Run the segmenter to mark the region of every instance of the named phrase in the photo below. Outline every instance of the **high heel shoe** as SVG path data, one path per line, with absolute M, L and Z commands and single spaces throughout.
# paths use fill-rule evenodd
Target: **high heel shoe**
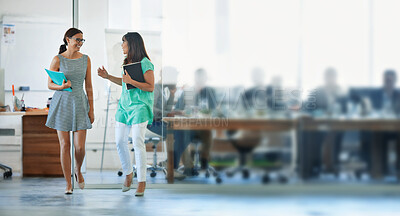
M 139 189 L 142 189 L 141 186 L 141 184 L 139 183 L 143 183 L 141 182 L 139 182 L 138 185 L 138 187 L 135 193 L 135 196 L 139 197 L 140 196 L 144 196 L 145 186 L 146 188 L 146 182 L 143 182 L 144 183 L 143 190 L 142 192 L 138 192 Z
M 133 172 L 132 174 L 132 178 L 130 183 L 129 186 L 125 186 L 124 183 L 122 187 L 122 192 L 126 192 L 130 190 L 131 189 L 131 185 L 133 181 Z
M 68 195 L 74 194 L 73 193 L 73 189 L 72 188 L 68 190 L 65 190 L 65 194 Z
M 85 182 L 84 181 L 82 182 L 78 182 L 77 174 L 75 172 L 75 177 L 76 181 L 78 184 L 80 189 L 83 190 L 85 186 Z

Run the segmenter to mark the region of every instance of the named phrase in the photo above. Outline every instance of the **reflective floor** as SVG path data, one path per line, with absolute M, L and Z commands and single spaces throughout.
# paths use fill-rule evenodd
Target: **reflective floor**
M 148 178 L 148 187 L 144 197 L 137 197 L 133 195 L 135 190 L 133 185 L 132 190 L 125 193 L 121 192 L 119 183 L 123 181 L 123 177 L 118 177 L 115 172 L 106 172 L 100 175 L 93 173 L 84 174 L 88 183 L 86 190 L 75 189 L 73 195 L 63 195 L 65 183 L 63 178 L 23 178 L 16 176 L 7 180 L 0 179 L 0 215 L 140 215 L 241 215 L 246 215 L 324 216 L 336 215 L 345 216 L 369 215 L 373 216 L 400 215 L 400 184 L 358 183 L 304 183 L 298 182 L 286 184 L 273 183 L 266 185 L 261 185 L 255 180 L 246 184 L 234 184 L 232 179 L 230 184 L 216 185 L 211 178 L 207 180 L 202 176 L 182 181 L 173 185 L 165 184 L 165 179 L 161 174 L 155 178 Z

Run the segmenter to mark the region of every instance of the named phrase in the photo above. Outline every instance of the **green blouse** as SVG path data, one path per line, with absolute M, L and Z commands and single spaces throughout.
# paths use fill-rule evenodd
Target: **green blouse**
M 148 120 L 148 124 L 152 124 L 153 116 L 153 110 L 154 96 L 153 92 L 149 92 L 141 90 L 138 88 L 127 90 L 126 83 L 122 82 L 122 91 L 120 99 L 118 104 L 118 108 L 115 117 L 117 122 L 120 122 L 127 125 L 130 125 L 142 123 Z M 154 70 L 154 66 L 149 59 L 145 57 L 142 59 L 141 64 L 143 74 L 149 70 Z

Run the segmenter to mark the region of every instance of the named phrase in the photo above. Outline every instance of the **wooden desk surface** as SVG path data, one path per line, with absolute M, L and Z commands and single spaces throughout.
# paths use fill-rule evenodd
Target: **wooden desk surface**
M 0 112 L 0 116 L 3 115 L 25 115 L 25 112 Z
M 400 131 L 400 119 L 382 119 L 361 118 L 357 119 L 335 118 L 308 118 L 310 117 L 291 119 L 268 119 L 264 118 L 256 119 L 244 119 L 222 118 L 196 118 L 174 117 L 164 117 L 162 121 L 168 123 L 168 128 L 172 130 L 202 130 L 225 129 L 238 129 L 259 130 L 276 131 L 289 130 L 297 127 L 301 130 L 359 130 L 382 131 Z
M 39 111 L 35 111 L 19 112 L 0 112 L 0 115 L 19 115 L 23 116 L 28 115 L 48 115 L 48 111 L 45 111 L 41 110 Z
M 173 117 L 164 117 L 163 120 L 164 122 L 168 123 L 168 127 L 173 130 L 201 130 L 224 129 L 240 129 L 257 130 L 280 131 L 285 130 L 289 130 L 295 127 L 297 123 L 297 119 L 259 119 L 219 118 L 195 118 Z
M 381 131 L 400 131 L 400 119 L 322 119 L 308 118 L 304 118 L 299 121 L 301 124 L 300 128 L 303 130 L 337 130 L 341 131 L 350 130 L 358 130 Z
M 46 115 L 47 116 L 48 115 L 48 111 L 29 111 L 25 112 L 25 115 L 35 115 L 33 116 L 40 115 Z

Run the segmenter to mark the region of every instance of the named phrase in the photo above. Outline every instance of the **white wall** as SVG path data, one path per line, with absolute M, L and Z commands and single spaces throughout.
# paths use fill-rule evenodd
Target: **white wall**
M 381 86 L 383 82 L 383 71 L 387 69 L 393 69 L 397 71 L 398 75 L 400 74 L 400 51 L 400 27 L 398 24 L 398 20 L 400 19 L 400 15 L 399 11 L 400 7 L 400 1 L 396 0 L 380 0 L 378 1 L 373 1 L 373 18 L 372 22 L 373 36 L 372 52 L 373 58 L 373 65 L 372 63 L 373 71 L 372 84 L 376 86 Z
M 81 0 L 79 6 L 79 20 L 80 18 L 79 28 L 84 32 L 84 36 L 87 41 L 82 48 L 82 52 L 88 54 L 91 59 L 92 67 L 92 80 L 94 88 L 95 106 L 95 110 L 96 120 L 93 126 L 93 129 L 88 131 L 87 140 L 89 149 L 98 148 L 89 143 L 102 142 L 103 136 L 105 116 L 106 99 L 103 80 L 97 77 L 97 73 L 96 69 L 101 65 L 106 64 L 105 59 L 105 47 L 104 42 L 105 40 L 104 31 L 108 24 L 108 13 L 107 0 Z M 72 26 L 72 0 L 66 0 L 0 0 L 0 17 L 6 15 L 35 17 L 60 18 Z M 28 92 L 17 92 L 18 98 L 24 93 L 25 102 L 27 106 L 43 108 L 46 106 L 47 98 L 53 96 L 53 91 L 32 91 Z M 93 164 L 98 167 L 97 163 L 100 158 L 88 158 L 88 169 Z M 5 100 L 6 104 L 11 104 L 11 92 L 7 91 Z M 113 133 L 108 136 L 108 139 L 111 143 L 114 139 Z M 115 111 L 110 111 L 110 117 L 113 118 Z M 110 130 L 108 131 L 113 132 L 113 126 L 109 124 Z M 118 167 L 114 162 L 111 166 Z M 55 47 L 55 54 L 59 47 Z M 48 60 L 50 65 L 51 59 Z
M 132 26 L 135 21 L 132 17 L 132 11 L 134 2 L 130 0 L 108 0 L 108 10 L 109 14 L 108 19 L 108 27 L 119 29 L 128 29 Z
M 39 17 L 47 17 L 50 19 L 55 17 L 63 22 L 68 23 L 72 23 L 72 0 L 56 0 L 58 1 L 50 0 L 0 0 L 0 20 L 4 16 L 16 16 Z M 42 108 L 46 106 L 47 98 L 52 95 L 52 91 L 46 91 L 34 92 L 17 92 L 17 96 L 20 97 L 24 94 L 25 103 L 29 106 Z M 7 91 L 5 95 L 5 104 L 11 104 L 11 92 Z M 10 83 L 5 83 L 6 86 L 11 85 Z M 56 52 L 59 47 L 55 47 Z M 49 65 L 51 61 L 49 58 Z
M 106 65 L 105 35 L 105 30 L 108 24 L 108 13 L 107 0 L 87 0 L 79 2 L 79 28 L 83 31 L 86 41 L 81 51 L 85 53 L 91 58 L 92 72 L 92 80 L 94 91 L 94 103 L 95 117 L 96 119 L 93 126 L 93 129 L 88 131 L 87 142 L 100 142 L 103 138 L 104 123 L 105 119 L 106 98 L 105 81 L 97 75 L 97 68 L 102 65 Z M 112 118 L 115 112 L 115 111 L 111 115 Z
M 87 40 L 81 51 L 88 54 L 92 62 L 92 80 L 94 88 L 95 104 L 95 111 L 97 116 L 93 131 L 89 131 L 88 136 L 88 141 L 99 141 L 101 136 L 97 132 L 103 128 L 100 124 L 103 118 L 105 104 L 104 97 L 104 84 L 103 80 L 97 77 L 97 67 L 106 63 L 105 61 L 104 30 L 107 26 L 108 22 L 108 15 L 107 0 L 85 0 L 80 2 L 79 8 L 80 24 L 79 28 L 84 32 L 84 36 Z M 47 17 L 50 19 L 55 17 L 64 19 L 65 23 L 72 23 L 72 0 L 67 0 L 0 0 L 0 16 L 8 15 L 19 16 L 30 16 Z M 21 97 L 23 93 L 25 94 L 24 98 L 27 106 L 42 108 L 46 106 L 47 98 L 52 96 L 53 91 L 32 91 L 30 92 L 17 92 L 17 96 Z M 6 104 L 10 103 L 11 99 L 11 92 L 6 92 Z M 59 47 L 55 47 L 55 54 Z M 48 60 L 50 65 L 51 59 Z
M 64 19 L 68 22 L 72 22 L 72 0 L 0 0 L 0 17 L 5 15 L 26 16 L 43 16 L 56 17 Z

